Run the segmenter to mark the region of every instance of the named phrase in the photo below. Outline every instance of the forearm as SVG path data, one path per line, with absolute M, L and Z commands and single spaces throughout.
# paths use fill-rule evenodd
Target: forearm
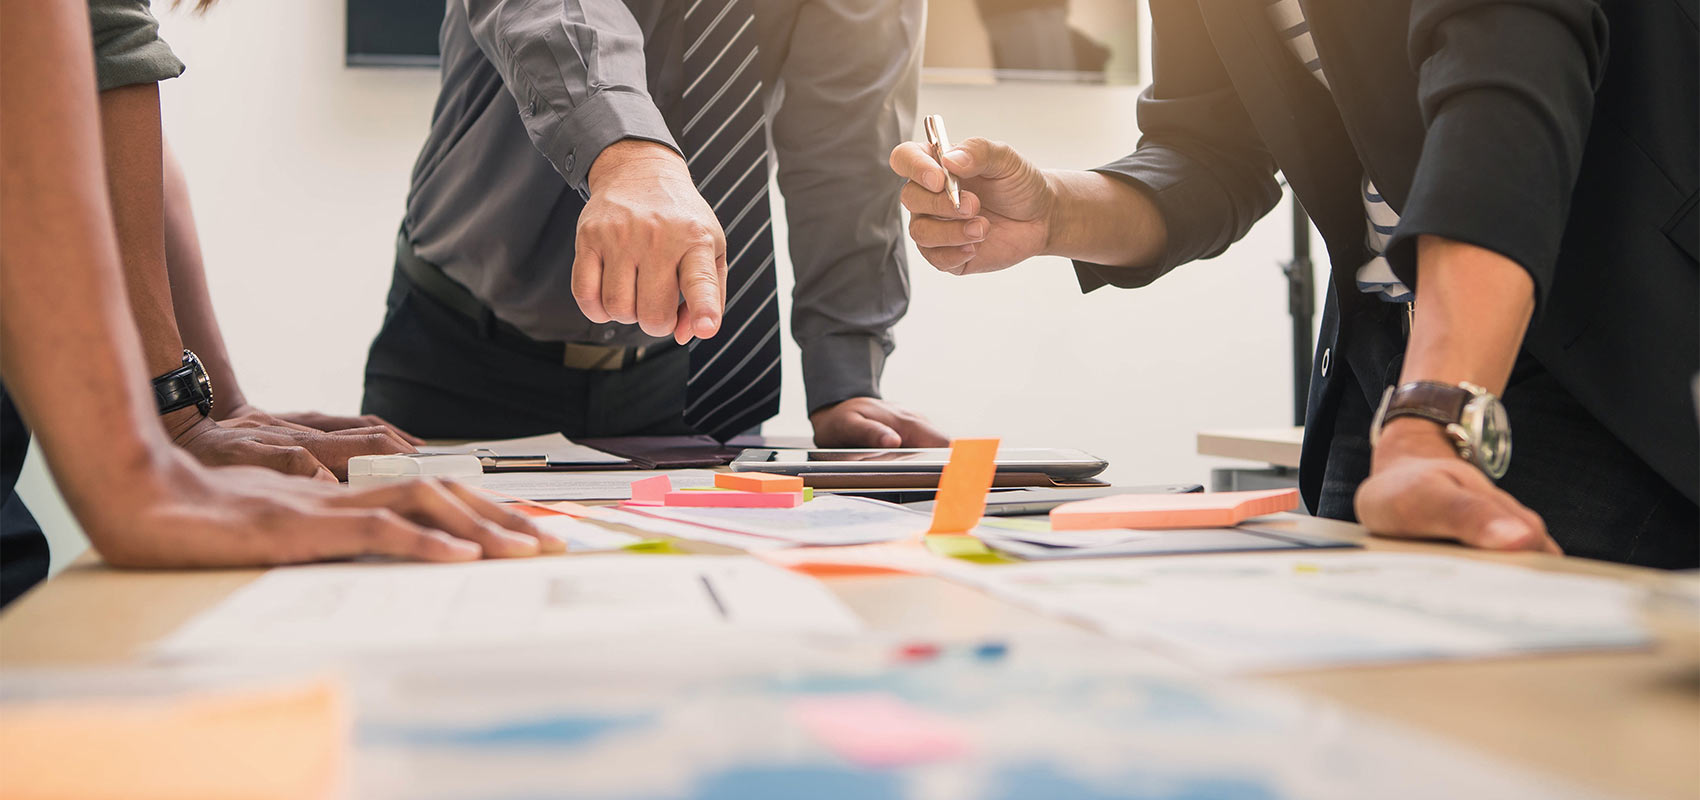
M 240 387 L 212 304 L 186 180 L 181 166 L 167 142 L 164 147 L 164 242 L 171 301 L 183 346 L 195 352 L 209 375 L 216 393 L 214 416 L 223 420 L 233 410 L 246 405 L 247 401 Z
M 1056 198 L 1044 253 L 1099 265 L 1145 270 L 1159 262 L 1167 246 L 1166 228 L 1161 212 L 1151 198 L 1130 183 L 1097 172 L 1046 170 L 1045 175 Z
M 1528 272 L 1516 262 L 1490 250 L 1434 236 L 1422 236 L 1418 243 L 1418 291 L 1400 382 L 1428 380 L 1454 384 L 1463 381 L 1479 384 L 1497 395 L 1503 392 L 1534 309 L 1534 284 Z
M 0 359 L 6 384 L 36 434 L 68 503 L 88 529 L 100 508 L 121 508 L 124 494 L 145 490 L 169 454 L 148 396 L 139 343 L 125 299 L 118 266 L 119 255 L 104 176 L 86 5 L 68 0 L 22 0 L 5 4 L 0 34 L 0 116 L 7 120 L 6 136 L 0 138 L 0 214 L 8 228 L 0 243 Z
M 180 366 L 183 347 L 175 315 L 165 253 L 163 230 L 163 164 L 157 83 L 143 83 L 99 93 L 100 123 L 108 189 L 129 301 L 142 341 L 145 365 L 150 375 L 158 375 Z

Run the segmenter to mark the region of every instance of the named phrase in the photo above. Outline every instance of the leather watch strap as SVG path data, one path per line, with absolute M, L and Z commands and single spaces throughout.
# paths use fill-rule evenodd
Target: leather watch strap
M 1382 423 L 1404 416 L 1414 416 L 1430 420 L 1445 425 L 1459 422 L 1463 416 L 1464 409 L 1473 396 L 1470 391 L 1460 386 L 1430 381 L 1418 381 L 1400 385 L 1392 392 Z

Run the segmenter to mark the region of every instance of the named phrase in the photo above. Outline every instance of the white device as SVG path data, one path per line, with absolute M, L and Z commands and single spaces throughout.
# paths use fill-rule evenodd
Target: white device
M 467 454 L 412 453 L 356 456 L 348 460 L 348 478 L 350 487 L 357 488 L 411 479 L 428 478 L 452 479 L 476 485 L 482 480 L 483 468 L 478 456 Z

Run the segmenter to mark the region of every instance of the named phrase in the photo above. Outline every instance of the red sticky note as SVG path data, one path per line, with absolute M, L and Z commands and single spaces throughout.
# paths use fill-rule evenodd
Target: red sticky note
M 665 475 L 661 475 L 636 481 L 631 484 L 631 500 L 633 504 L 650 505 L 663 505 L 665 496 L 673 490 L 670 478 Z
M 805 488 L 803 480 L 800 476 L 791 476 L 754 472 L 739 473 L 735 472 L 724 472 L 715 474 L 715 486 L 727 489 L 756 492 L 801 492 Z
M 995 462 L 1000 440 L 995 438 L 959 439 L 952 441 L 950 457 L 940 477 L 933 516 L 928 533 L 964 533 L 976 526 L 983 515 L 987 495 L 993 483 L 996 468 Z
M 1176 494 L 1135 494 L 1104 497 L 1061 505 L 1049 512 L 1052 530 L 1090 530 L 1110 528 L 1148 529 L 1225 527 L 1235 525 L 1249 518 L 1296 509 L 1299 504 L 1299 493 L 1295 488 L 1262 491 Z
M 720 491 L 675 491 L 664 494 L 664 505 L 674 507 L 768 508 L 794 508 L 803 504 L 802 492 L 753 492 L 724 490 Z
M 967 754 L 971 748 L 966 728 L 948 718 L 914 707 L 891 693 L 875 692 L 804 697 L 793 701 L 790 709 L 792 718 L 815 738 L 842 758 L 864 767 L 891 767 L 956 759 Z

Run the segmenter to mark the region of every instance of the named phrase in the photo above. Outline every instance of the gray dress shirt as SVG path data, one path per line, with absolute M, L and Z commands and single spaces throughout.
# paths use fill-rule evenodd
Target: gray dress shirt
M 414 250 L 472 291 L 501 319 L 539 340 L 621 345 L 659 344 L 634 325 L 590 323 L 570 293 L 576 222 L 586 197 L 586 173 L 604 147 L 623 138 L 651 140 L 679 149 L 674 136 L 692 111 L 681 107 L 684 0 L 449 0 L 442 35 L 442 85 L 431 128 L 414 170 L 405 218 Z M 913 130 L 922 30 L 922 0 L 754 0 L 772 144 L 790 232 L 788 245 L 796 277 L 791 322 L 801 353 L 809 411 L 855 396 L 878 396 L 879 377 L 894 343 L 890 329 L 906 311 L 909 291 L 898 197 L 902 181 L 886 167 L 889 152 Z

